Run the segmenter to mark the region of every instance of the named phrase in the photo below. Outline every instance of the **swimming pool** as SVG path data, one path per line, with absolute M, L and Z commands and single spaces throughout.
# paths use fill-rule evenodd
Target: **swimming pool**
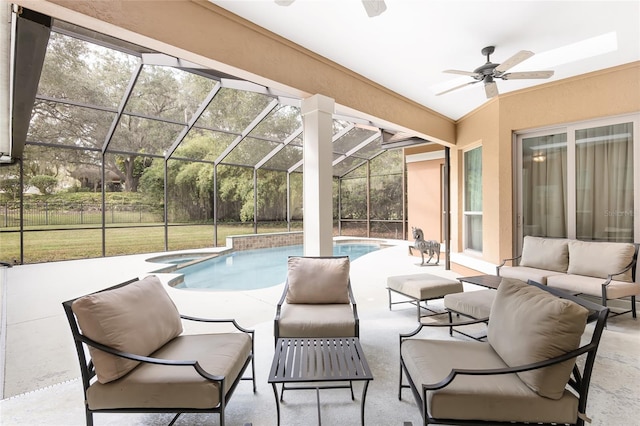
M 182 289 L 213 290 L 251 290 L 269 287 L 283 283 L 286 278 L 288 256 L 304 255 L 302 245 L 253 250 L 239 251 L 220 256 L 185 267 L 179 270 L 185 280 L 174 287 Z M 334 244 L 334 256 L 341 256 L 348 255 L 352 261 L 363 255 L 379 249 L 377 244 L 349 244 Z

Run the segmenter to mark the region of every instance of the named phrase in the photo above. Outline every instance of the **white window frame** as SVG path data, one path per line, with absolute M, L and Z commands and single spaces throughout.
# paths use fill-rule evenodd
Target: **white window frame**
M 571 123 L 564 125 L 518 132 L 514 133 L 514 176 L 514 220 L 516 227 L 513 234 L 516 240 L 514 245 L 517 253 L 521 253 L 523 236 L 522 215 L 523 202 L 522 179 L 522 140 L 526 138 L 562 133 L 566 133 L 567 139 L 567 228 L 568 238 L 576 238 L 576 149 L 575 134 L 577 130 L 587 129 L 625 123 L 633 123 L 634 181 L 634 227 L 634 242 L 640 243 L 640 113 L 634 113 Z
M 469 247 L 467 223 L 467 218 L 473 216 L 483 216 L 483 211 L 470 211 L 466 210 L 466 181 L 467 183 L 466 174 L 466 155 L 467 153 L 476 149 L 482 149 L 482 144 L 474 144 L 474 145 L 467 147 L 462 151 L 463 173 L 463 180 L 464 188 L 463 186 L 462 214 L 463 222 L 462 220 L 463 238 L 463 251 L 468 254 L 481 255 L 483 250 L 477 250 Z M 483 153 L 481 153 L 482 160 L 484 158 Z M 481 192 L 483 189 L 483 185 L 481 185 Z M 485 231 L 482 228 L 483 236 Z M 484 196 L 482 201 L 484 204 Z M 484 250 L 484 243 L 483 248 Z

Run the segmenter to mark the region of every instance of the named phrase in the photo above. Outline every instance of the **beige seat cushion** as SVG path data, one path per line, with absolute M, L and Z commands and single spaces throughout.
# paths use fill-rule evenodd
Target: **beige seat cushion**
M 512 267 L 506 266 L 500 267 L 500 276 L 503 277 L 516 279 L 527 282 L 528 280 L 532 280 L 541 284 L 546 284 L 548 277 L 555 275 L 563 275 L 565 274 L 557 271 L 540 269 L 524 266 L 516 266 Z
M 349 296 L 348 292 L 350 263 L 348 257 L 323 258 L 319 257 L 297 257 L 293 256 L 288 259 L 288 271 L 287 280 L 288 288 L 286 299 L 287 303 L 306 304 L 326 304 L 349 303 Z
M 141 363 L 131 372 L 118 380 L 105 384 L 95 382 L 87 391 L 89 409 L 130 408 L 189 408 L 204 409 L 217 407 L 220 401 L 218 385 L 203 378 L 191 366 L 164 366 L 153 364 Z M 208 373 L 226 377 L 225 392 L 228 390 L 240 373 L 251 352 L 251 339 L 246 333 L 223 333 L 219 334 L 185 335 L 177 337 L 152 354 L 153 357 L 177 360 L 197 360 Z
M 602 285 L 606 280 L 603 278 L 597 278 L 580 275 L 560 275 L 549 277 L 547 284 L 551 287 L 558 288 L 573 293 L 582 293 L 597 297 L 602 297 Z M 640 282 L 611 281 L 607 287 L 607 299 L 616 299 L 636 295 L 640 295 Z
M 444 307 L 464 315 L 477 319 L 484 318 L 488 318 L 490 313 L 491 307 L 495 298 L 496 291 L 492 289 L 487 289 L 483 290 L 471 291 L 445 295 L 444 300 Z
M 502 421 L 575 423 L 577 417 L 578 399 L 567 389 L 558 400 L 542 398 L 514 374 L 489 376 L 457 376 L 451 384 L 444 388 L 428 392 L 427 401 L 431 416 L 444 419 L 483 420 L 490 422 Z M 447 376 L 453 368 L 464 369 L 482 369 L 505 368 L 505 364 L 487 342 L 480 342 L 410 339 L 402 343 L 401 353 L 409 374 L 418 388 L 423 384 L 431 384 L 439 382 Z
M 490 313 L 488 329 L 488 341 L 506 364 L 512 367 L 537 362 L 564 354 L 579 347 L 581 337 L 585 329 L 588 313 L 587 309 L 571 301 L 559 298 L 541 289 L 517 280 L 503 278 L 499 287 Z M 542 396 L 553 399 L 562 398 L 574 364 L 574 359 L 545 368 L 518 373 L 519 377 L 532 389 Z
M 567 274 L 582 275 L 601 278 L 606 278 L 611 274 L 621 271 L 632 262 L 635 251 L 635 245 L 628 243 L 590 242 L 583 241 L 571 241 L 569 244 L 569 265 Z M 632 282 L 632 270 L 630 269 L 624 273 L 614 277 L 614 280 Z
M 522 255 L 519 265 L 532 268 L 562 272 L 566 272 L 569 264 L 568 240 L 564 239 L 548 238 L 525 236 L 523 244 Z
M 462 292 L 463 288 L 462 283 L 456 280 L 452 280 L 435 275 L 425 274 L 415 274 L 411 275 L 393 276 L 387 278 L 387 286 L 391 289 L 415 299 L 422 300 L 441 298 L 448 294 Z
M 355 337 L 355 318 L 350 304 L 322 304 L 318 305 L 298 304 L 288 304 L 286 303 L 282 305 L 281 314 L 279 322 L 279 337 Z
M 157 276 L 150 276 L 119 288 L 84 296 L 75 300 L 72 305 L 72 309 L 77 318 L 81 331 L 91 339 L 120 351 L 145 356 L 149 355 L 180 334 L 183 329 L 178 311 Z M 95 366 L 97 378 L 102 383 L 107 383 L 123 376 L 137 366 L 138 362 L 115 356 L 91 347 L 90 354 Z

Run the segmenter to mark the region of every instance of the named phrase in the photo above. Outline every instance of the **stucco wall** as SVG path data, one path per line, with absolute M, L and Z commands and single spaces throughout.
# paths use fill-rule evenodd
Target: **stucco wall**
M 456 143 L 458 152 L 481 141 L 483 148 L 483 226 L 484 242 L 483 260 L 495 263 L 513 254 L 513 213 L 514 209 L 512 180 L 513 174 L 513 132 L 605 117 L 640 112 L 640 62 L 600 71 L 499 96 L 458 121 Z M 456 175 L 462 179 L 462 156 L 451 166 L 458 168 Z M 454 202 L 458 203 L 458 209 L 462 211 L 462 194 L 458 195 Z M 457 224 L 460 230 L 462 225 L 459 214 Z
M 409 240 L 414 240 L 411 236 L 411 227 L 422 228 L 425 240 L 436 240 L 442 243 L 442 201 L 441 168 L 444 163 L 443 159 L 432 160 L 407 163 L 407 192 Z

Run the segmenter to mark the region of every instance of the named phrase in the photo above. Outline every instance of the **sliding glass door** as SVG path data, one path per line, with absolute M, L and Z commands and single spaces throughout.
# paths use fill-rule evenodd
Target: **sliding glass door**
M 583 240 L 596 240 L 633 242 L 634 204 L 633 123 L 623 123 L 619 124 L 579 130 L 575 130 L 576 156 L 576 238 Z
M 640 165 L 639 118 L 635 116 L 576 124 L 560 128 L 520 134 L 516 136 L 517 164 L 516 182 L 518 206 L 516 210 L 518 230 L 518 246 L 524 235 L 571 238 L 586 240 L 628 242 L 640 242 L 640 223 L 634 219 L 639 208 L 635 200 L 639 198 Z

